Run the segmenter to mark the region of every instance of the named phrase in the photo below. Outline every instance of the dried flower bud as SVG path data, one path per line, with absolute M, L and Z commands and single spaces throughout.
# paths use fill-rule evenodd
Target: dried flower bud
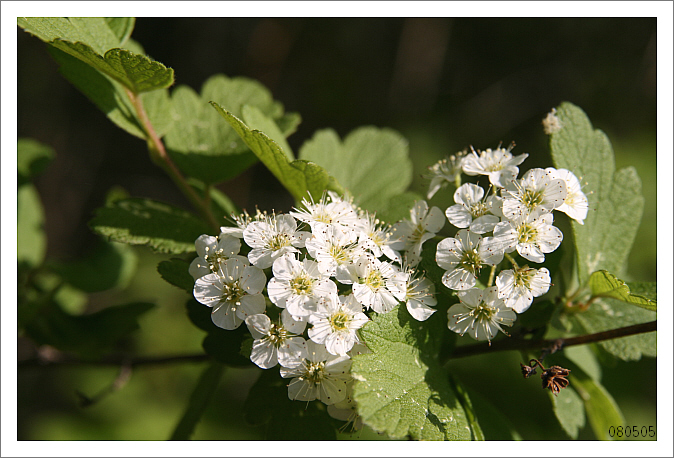
M 528 378 L 532 375 L 536 374 L 536 369 L 534 365 L 534 367 L 526 365 L 524 365 L 520 363 L 521 368 L 524 378 Z
M 543 388 L 549 388 L 556 396 L 560 391 L 562 389 L 568 386 L 569 382 L 565 377 L 569 375 L 570 370 L 557 366 L 551 366 L 541 374 Z

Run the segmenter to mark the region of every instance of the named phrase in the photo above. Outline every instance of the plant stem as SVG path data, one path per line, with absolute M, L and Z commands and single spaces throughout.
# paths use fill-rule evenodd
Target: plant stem
M 476 344 L 458 347 L 441 363 L 445 364 L 448 360 L 481 354 L 501 351 L 526 350 L 542 349 L 557 344 L 563 347 L 593 343 L 637 334 L 656 331 L 657 327 L 657 321 L 654 321 L 645 323 L 614 329 L 597 333 L 567 338 L 542 340 L 507 339 L 492 343 L 491 347 L 486 344 Z
M 517 263 L 513 257 L 509 254 L 508 253 L 504 253 L 504 255 L 510 262 L 515 270 L 519 269 L 519 267 Z
M 40 355 L 36 357 L 18 362 L 18 368 L 35 367 L 62 366 L 80 366 L 84 365 L 103 366 L 126 366 L 130 367 L 156 365 L 185 362 L 190 362 L 197 363 L 211 360 L 210 356 L 204 353 L 198 354 L 155 357 L 130 357 L 122 355 L 115 355 L 106 357 L 100 360 L 82 360 L 57 351 L 51 353 L 47 356 Z
M 177 167 L 169 157 L 161 140 L 154 129 L 144 108 L 139 95 L 126 88 L 126 93 L 134 107 L 144 130 L 148 137 L 148 147 L 150 156 L 154 163 L 163 169 L 190 201 L 195 208 L 197 208 L 202 215 L 212 227 L 219 228 L 219 224 L 215 220 L 208 205 L 202 200 L 191 186 L 186 181 Z
M 487 288 L 491 287 L 493 283 L 494 279 L 495 272 L 496 268 L 496 265 L 495 265 L 491 267 L 491 269 L 490 274 L 488 279 Z

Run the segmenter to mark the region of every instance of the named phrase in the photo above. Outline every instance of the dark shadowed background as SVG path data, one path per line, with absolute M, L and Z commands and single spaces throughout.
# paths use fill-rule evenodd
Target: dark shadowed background
M 643 181 L 646 208 L 628 270 L 633 280 L 656 281 L 656 20 L 647 18 L 576 19 L 324 18 L 255 18 L 233 19 L 201 18 L 138 18 L 132 37 L 141 43 L 149 55 L 175 70 L 176 83 L 198 89 L 213 74 L 251 77 L 264 83 L 287 110 L 301 113 L 303 121 L 288 141 L 295 152 L 317 129 L 332 127 L 342 136 L 363 124 L 395 128 L 408 139 L 416 173 L 412 189 L 425 194 L 428 182 L 421 177 L 429 164 L 470 145 L 481 149 L 516 142 L 515 154 L 530 153 L 525 168 L 552 165 L 541 121 L 551 108 L 566 100 L 580 106 L 613 143 L 618 167 L 635 165 Z M 18 136 L 34 138 L 53 147 L 57 157 L 36 183 L 45 209 L 49 258 L 67 260 L 84 256 L 97 240 L 86 224 L 111 187 L 119 184 L 131 194 L 189 207 L 187 202 L 163 172 L 151 163 L 144 143 L 113 125 L 103 114 L 60 75 L 43 42 L 18 29 Z M 180 415 L 199 372 L 198 365 L 138 369 L 126 386 L 90 408 L 76 407 L 75 389 L 93 395 L 113 381 L 116 370 L 82 367 L 45 370 L 34 368 L 19 371 L 19 439 L 162 439 L 168 437 Z M 185 295 L 162 281 L 154 270 L 160 256 L 139 248 L 139 271 L 128 290 L 100 293 L 89 298 L 91 308 L 127 299 L 156 301 L 159 306 L 144 319 L 136 347 L 143 355 L 199 352 L 202 335 L 184 316 Z M 629 425 L 655 425 L 655 361 L 647 359 L 638 363 L 623 363 L 604 372 L 604 383 L 622 407 Z M 228 369 L 217 398 L 197 430 L 195 438 L 257 439 L 261 431 L 240 424 L 236 414 L 259 370 Z M 286 211 L 294 204 L 291 197 L 259 163 L 237 178 L 219 186 L 239 207 Z M 528 391 L 542 405 L 547 402 L 536 385 L 512 380 L 502 386 L 516 385 L 517 396 L 508 397 L 501 406 L 525 439 L 565 438 L 550 410 L 524 411 L 512 399 L 525 399 Z M 480 357 L 458 369 L 464 380 L 472 374 L 482 381 L 488 377 L 489 357 Z M 452 202 L 451 196 L 440 193 L 429 202 L 444 208 Z M 30 352 L 29 343 L 21 342 L 20 351 Z M 593 437 L 586 426 L 580 437 Z

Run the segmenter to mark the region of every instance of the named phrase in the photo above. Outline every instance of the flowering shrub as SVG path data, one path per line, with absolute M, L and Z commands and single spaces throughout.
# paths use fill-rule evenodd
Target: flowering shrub
M 519 349 L 528 363 L 520 365 L 526 379 L 539 367 L 557 419 L 571 438 L 578 436 L 578 418 L 587 414 L 597 438 L 607 438 L 609 424 L 616 427 L 624 423 L 620 410 L 591 369 L 597 357 L 581 362 L 566 353 L 566 348 L 587 343 L 607 359 L 634 360 L 655 354 L 656 283 L 626 283 L 621 280 L 643 206 L 639 179 L 632 167 L 615 172 L 611 147 L 603 133 L 594 129 L 580 108 L 565 102 L 544 117 L 544 133 L 549 135 L 553 167 L 523 170 L 528 154 L 513 155 L 513 147 L 462 151 L 429 166 L 427 200 L 442 192 L 453 192 L 454 204 L 442 210 L 407 189 L 413 174 L 405 140 L 391 129 L 359 128 L 342 140 L 331 130 L 320 131 L 294 155 L 286 140 L 299 123 L 299 115 L 286 112 L 257 81 L 218 75 L 208 80 L 199 96 L 184 85 L 168 91 L 174 82 L 173 70 L 146 56 L 139 44 L 129 38 L 135 22 L 129 18 L 20 18 L 19 26 L 47 43 L 63 74 L 125 131 L 147 141 L 150 155 L 192 202 L 197 214 L 147 199 L 112 196 L 89 223 L 94 232 L 117 243 L 146 246 L 176 256 L 159 264 L 161 277 L 190 294 L 187 309 L 190 320 L 206 333 L 203 358 L 212 362 L 203 377 L 216 385 L 221 372 L 212 367 L 254 365 L 264 370 L 246 403 L 270 426 L 280 421 L 301 425 L 304 439 L 326 438 L 314 432 L 328 430 L 327 439 L 345 420 L 355 430 L 365 425 L 392 438 L 431 440 L 485 439 L 469 388 L 445 369 L 447 361 L 464 356 Z M 238 175 L 256 160 L 262 162 L 295 199 L 295 207 L 287 213 L 238 210 L 214 185 Z M 107 309 L 109 332 L 90 338 L 97 344 L 84 349 L 51 330 L 52 323 L 44 316 L 26 314 L 19 326 L 38 343 L 99 358 L 152 305 L 132 304 Z M 51 154 L 20 141 L 19 161 L 30 164 Z M 18 253 L 25 278 L 42 262 L 44 252 Z M 19 191 L 19 207 L 33 205 L 29 173 Z M 52 304 L 74 333 L 83 326 L 80 318 Z M 27 282 L 18 306 L 30 305 L 33 284 Z M 195 424 L 181 424 L 173 438 L 188 438 Z M 572 229 L 564 234 L 555 224 L 563 217 Z M 545 370 L 542 359 L 556 363 Z M 188 409 L 199 410 L 196 400 Z

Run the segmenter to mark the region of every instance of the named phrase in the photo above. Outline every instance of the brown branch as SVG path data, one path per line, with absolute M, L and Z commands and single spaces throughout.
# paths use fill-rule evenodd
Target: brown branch
M 180 171 L 167 154 L 165 147 L 155 130 L 144 108 L 139 94 L 135 94 L 130 90 L 126 89 L 126 93 L 135 109 L 142 124 L 142 126 L 148 137 L 148 146 L 153 162 L 164 170 L 195 207 L 201 212 L 211 226 L 218 229 L 220 226 L 213 216 L 208 205 L 202 200 L 191 186 L 187 182 L 182 175 Z
M 529 350 L 544 349 L 555 345 L 563 347 L 586 344 L 643 333 L 656 331 L 657 327 L 657 321 L 644 323 L 610 330 L 597 333 L 567 338 L 540 340 L 524 340 L 508 339 L 495 342 L 490 346 L 486 344 L 477 344 L 457 347 L 446 360 L 488 353 L 502 351 Z
M 18 368 L 33 367 L 72 366 L 92 365 L 93 366 L 120 366 L 131 367 L 155 365 L 188 362 L 197 363 L 211 360 L 210 355 L 204 354 L 180 355 L 156 357 L 136 357 L 134 358 L 122 355 L 115 355 L 106 357 L 100 360 L 83 360 L 63 353 L 58 351 L 51 351 L 47 354 L 39 353 L 37 357 L 24 360 L 18 362 Z

